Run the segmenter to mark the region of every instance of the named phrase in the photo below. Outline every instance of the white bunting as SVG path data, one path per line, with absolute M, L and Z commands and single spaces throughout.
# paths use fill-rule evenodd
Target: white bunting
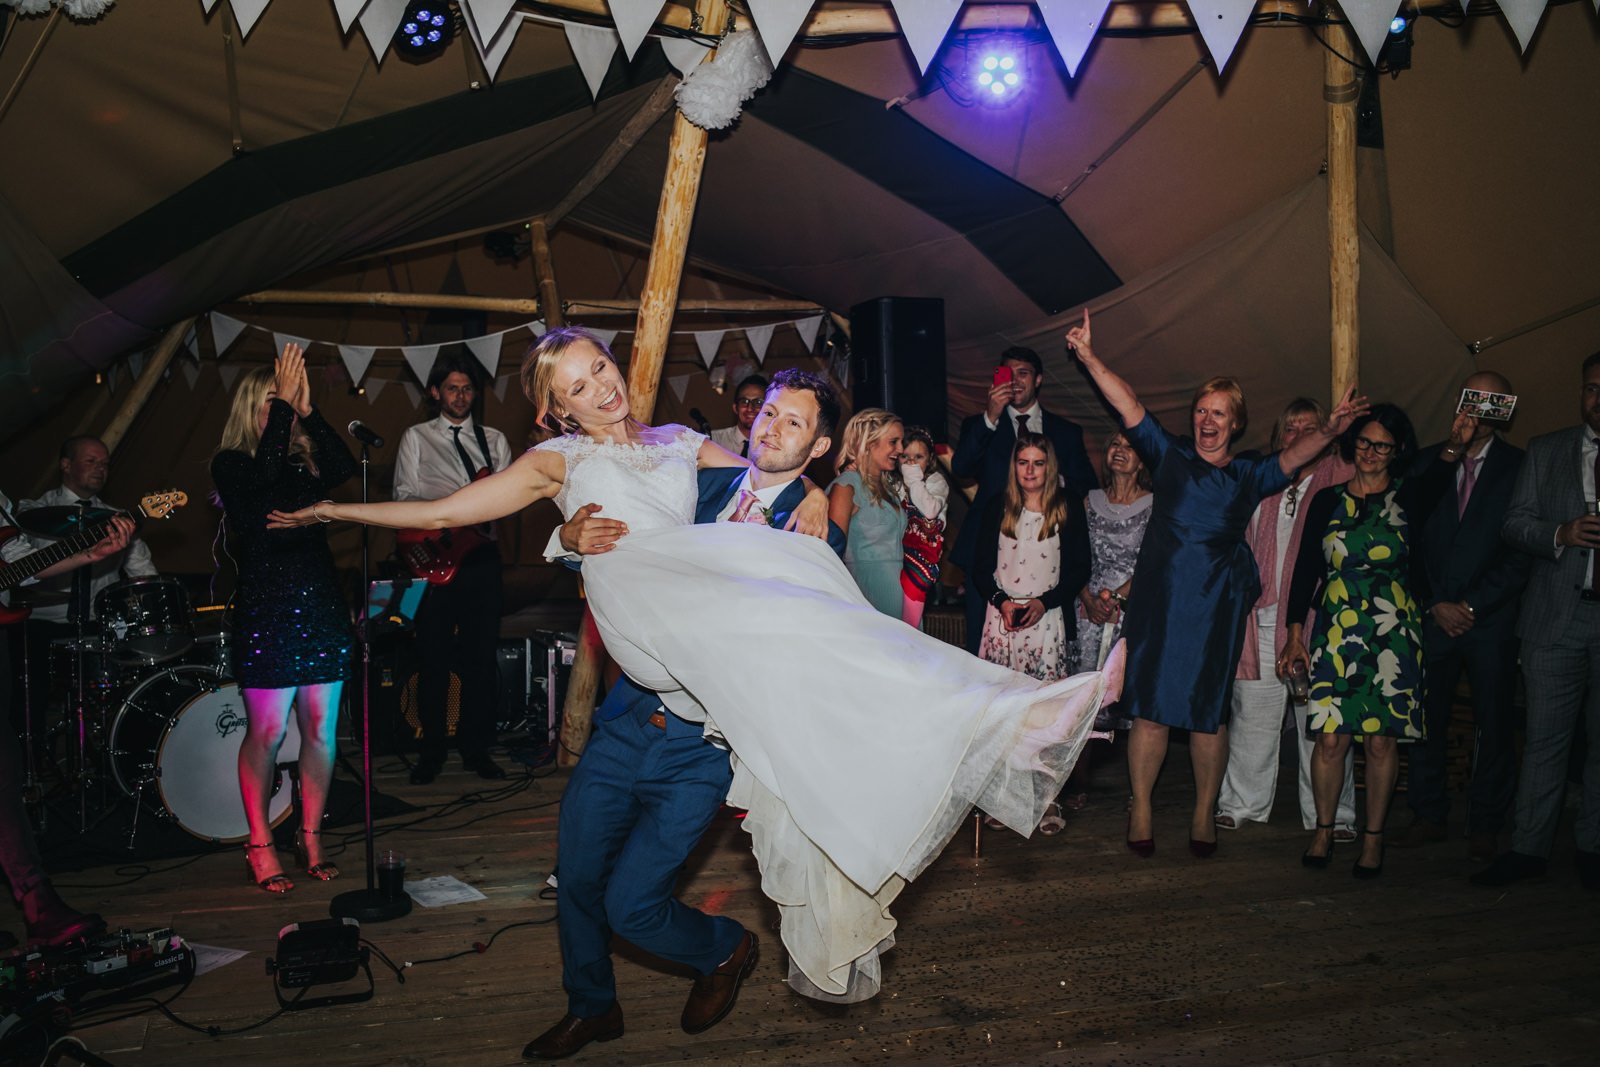
M 823 315 L 819 314 L 811 317 L 795 321 L 794 325 L 808 353 L 813 349 L 823 317 Z
M 204 12 L 209 15 L 215 6 L 217 0 L 201 0 L 203 9 Z
M 613 342 L 618 335 L 619 331 L 614 329 L 609 330 L 599 329 L 591 329 L 590 332 L 609 350 Z
M 1546 0 L 1498 0 L 1499 9 L 1519 41 L 1522 52 L 1526 53 L 1541 20 L 1546 4 Z
M 231 394 L 242 367 L 236 363 L 218 365 L 218 369 L 225 391 Z
M 524 20 L 522 15 L 512 15 L 506 19 L 490 38 L 481 38 L 479 29 L 472 19 L 464 19 L 471 39 L 483 63 L 487 74 L 491 82 L 496 78 L 498 71 L 510 49 Z
M 503 29 L 515 32 L 515 28 L 506 26 L 515 0 L 461 0 L 461 4 L 468 12 L 467 21 L 476 41 L 492 44 Z
M 411 406 L 414 408 L 419 405 L 423 394 L 420 388 L 412 382 L 401 380 L 401 384 L 407 396 Z
M 1388 36 L 1390 23 L 1402 0 L 1340 0 L 1340 7 L 1368 57 L 1375 66 L 1378 61 L 1378 56 Z M 1545 0 L 1539 0 L 1541 6 Z
M 220 313 L 212 312 L 209 316 L 212 330 L 214 354 L 219 360 L 246 327 L 244 322 Z
M 902 32 L 922 71 L 926 72 L 943 41 L 964 0 L 892 0 Z
M 133 353 L 129 356 L 128 360 L 131 376 L 137 380 L 142 376 L 146 361 L 147 353 L 142 351 Z
M 546 324 L 541 320 L 534 320 L 526 325 L 535 338 L 541 338 L 547 331 Z
M 710 50 L 708 46 L 697 41 L 682 38 L 662 37 L 659 42 L 667 60 L 681 74 L 686 75 L 701 63 Z
M 382 61 L 403 18 L 407 0 L 369 0 L 359 17 L 359 23 L 377 62 Z
M 356 17 L 369 0 L 334 0 L 334 4 L 342 32 L 348 34 Z
M 1071 77 L 1075 77 L 1078 67 L 1091 44 L 1110 0 L 1035 0 L 1035 4 Z
M 786 52 L 814 4 L 814 0 L 749 0 L 748 6 L 766 52 L 775 67 Z
M 180 365 L 180 369 L 189 389 L 193 391 L 197 383 L 200 371 L 198 364 L 189 362 L 184 362 Z
M 608 28 L 583 25 L 572 22 L 562 22 L 568 43 L 591 91 L 591 95 L 596 98 L 619 42 L 617 31 Z
M 352 385 L 360 385 L 372 361 L 376 348 L 372 346 L 358 346 L 341 344 L 337 346 L 337 350 L 350 378 Z
M 626 55 L 631 61 L 640 43 L 644 40 L 655 21 L 656 17 L 663 5 L 663 0 L 608 0 L 613 22 Z
M 369 405 L 376 403 L 378 396 L 393 379 L 374 377 L 366 382 L 363 387 Z
M 685 400 L 687 386 L 691 376 L 687 375 L 668 376 L 667 381 L 670 389 L 680 404 Z
M 759 326 L 746 327 L 745 333 L 755 359 L 758 365 L 763 364 L 770 342 L 775 330 L 776 324 L 767 324 Z
M 496 379 L 493 388 L 494 393 L 498 401 L 504 403 L 508 385 L 511 380 L 511 376 L 504 376 Z
M 419 383 L 426 384 L 430 376 L 438 355 L 441 344 L 402 347 L 401 352 Z
M 491 377 L 496 375 L 502 348 L 503 334 L 497 333 L 486 336 L 468 339 L 464 343 L 467 349 Z
M 274 354 L 281 354 L 288 343 L 297 343 L 301 348 L 303 353 L 308 352 L 311 346 L 318 342 L 302 337 L 273 331 Z
M 1187 0 L 1191 14 L 1212 58 L 1218 73 L 1223 71 L 1254 9 L 1256 0 Z
M 181 342 L 182 346 L 190 355 L 192 359 L 199 360 L 197 327 L 191 323 Z
M 709 331 L 694 331 L 693 335 L 701 356 L 704 365 L 709 369 L 715 360 L 726 330 L 711 330 Z
M 115 393 L 119 368 L 117 364 L 113 363 L 106 368 L 103 373 L 106 386 L 109 393 Z
M 241 38 L 246 38 L 271 0 L 229 0 L 235 21 L 239 28 Z

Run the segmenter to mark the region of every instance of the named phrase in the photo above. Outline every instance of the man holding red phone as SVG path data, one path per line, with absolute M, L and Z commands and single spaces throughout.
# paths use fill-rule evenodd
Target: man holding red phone
M 1052 443 L 1068 491 L 1079 500 L 1099 483 L 1084 446 L 1081 426 L 1044 410 L 1038 400 L 1043 377 L 1042 361 L 1034 350 L 1020 346 L 1007 349 L 1000 354 L 984 412 L 965 419 L 950 464 L 956 478 L 977 480 L 977 492 L 968 516 L 980 516 L 990 501 L 1004 491 L 1018 428 L 1045 435 Z M 966 584 L 966 648 L 976 654 L 981 636 L 986 603 L 969 580 Z M 963 523 L 950 558 L 965 571 L 970 571 L 975 559 L 978 521 L 974 517 Z

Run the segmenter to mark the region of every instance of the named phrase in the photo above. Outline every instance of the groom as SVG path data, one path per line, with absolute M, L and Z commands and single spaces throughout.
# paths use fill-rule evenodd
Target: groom
M 594 731 L 562 797 L 559 820 L 558 929 L 569 1012 L 523 1049 L 525 1059 L 556 1059 L 572 1055 L 591 1041 L 610 1041 L 623 1035 L 623 1015 L 616 997 L 609 942 L 614 934 L 661 958 L 685 964 L 698 974 L 680 1020 L 683 1031 L 694 1035 L 712 1027 L 731 1011 L 743 979 L 752 972 L 760 956 L 756 935 L 729 918 L 705 914 L 675 899 L 672 892 L 685 860 L 721 806 L 733 777 L 727 751 L 704 739 L 702 728 L 667 711 L 658 697 L 622 677 L 596 712 Z M 763 522 L 781 528 L 807 493 L 800 476 L 809 462 L 828 453 L 841 408 L 828 383 L 817 375 L 791 369 L 774 376 L 749 437 L 750 467 L 715 468 L 701 471 L 696 523 L 727 521 Z M 566 551 L 584 555 L 608 552 L 627 531 L 624 523 L 599 517 L 599 505 L 584 505 L 558 533 Z M 842 556 L 846 538 L 830 524 L 828 543 Z

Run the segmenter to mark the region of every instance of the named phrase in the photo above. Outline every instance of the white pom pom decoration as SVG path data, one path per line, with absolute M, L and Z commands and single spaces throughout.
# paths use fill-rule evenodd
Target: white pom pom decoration
M 756 32 L 750 29 L 737 31 L 721 41 L 714 59 L 697 66 L 675 92 L 678 109 L 689 122 L 707 130 L 727 128 L 739 117 L 743 103 L 770 80 L 774 69 Z
M 68 17 L 78 21 L 91 21 L 100 17 L 112 4 L 115 0 L 60 0 L 60 5 Z
M 4 3 L 14 7 L 20 15 L 37 15 L 42 14 L 49 10 L 51 0 L 0 0 L 0 3 Z

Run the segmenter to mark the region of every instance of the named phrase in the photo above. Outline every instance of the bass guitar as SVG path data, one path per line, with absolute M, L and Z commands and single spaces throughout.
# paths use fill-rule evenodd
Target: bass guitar
M 49 567 L 92 547 L 104 538 L 111 527 L 111 517 L 89 524 L 41 549 L 8 563 L 0 564 L 0 591 L 10 590 Z M 176 509 L 187 504 L 187 494 L 177 489 L 143 496 L 136 509 L 136 518 L 155 519 L 167 517 Z M 0 626 L 22 621 L 31 610 L 26 607 L 11 608 L 0 606 Z M 21 532 L 13 527 L 0 527 L 0 546 L 10 541 Z
M 401 562 L 414 577 L 432 584 L 447 584 L 452 581 L 465 557 L 481 546 L 492 543 L 492 539 L 484 532 L 484 527 L 470 526 L 439 530 L 401 529 L 396 532 L 396 553 Z M 481 467 L 474 476 L 474 481 L 487 477 L 492 471 Z

